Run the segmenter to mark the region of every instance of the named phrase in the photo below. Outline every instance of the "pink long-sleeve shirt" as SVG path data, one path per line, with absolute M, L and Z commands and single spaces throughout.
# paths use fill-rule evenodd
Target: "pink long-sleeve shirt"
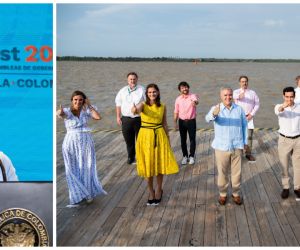
M 239 94 L 241 93 L 242 89 L 237 89 L 233 91 L 233 98 L 236 104 L 242 107 L 246 115 L 249 114 L 253 115 L 254 117 L 256 113 L 259 108 L 259 99 L 255 91 L 249 89 L 245 89 L 245 93 L 243 98 L 239 99 Z

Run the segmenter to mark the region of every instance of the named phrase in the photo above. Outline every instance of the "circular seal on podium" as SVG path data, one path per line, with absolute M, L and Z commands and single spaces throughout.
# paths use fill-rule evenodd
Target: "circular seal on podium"
M 49 246 L 49 238 L 47 230 L 43 222 L 37 215 L 30 211 L 25 209 L 19 208 L 11 208 L 0 212 L 0 247 L 6 247 L 11 246 L 20 247 L 45 246 Z

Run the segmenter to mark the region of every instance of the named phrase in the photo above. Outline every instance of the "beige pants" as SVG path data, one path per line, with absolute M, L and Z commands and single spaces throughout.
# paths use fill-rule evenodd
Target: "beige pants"
M 282 185 L 284 189 L 288 189 L 289 187 L 289 175 L 288 170 L 289 160 L 290 154 L 291 156 L 292 161 L 294 176 L 294 189 L 300 189 L 300 136 L 296 139 L 290 139 L 279 135 L 278 146 L 278 152 L 279 158 L 282 168 Z
M 245 153 L 247 154 L 245 155 L 250 155 L 252 151 L 253 137 L 253 133 L 254 129 L 248 129 L 248 135 L 247 142 L 248 140 L 247 144 L 248 142 L 248 148 Z
M 229 184 L 229 171 L 231 168 L 231 178 L 232 192 L 233 196 L 237 196 L 240 195 L 241 177 L 242 154 L 243 150 L 241 149 L 236 149 L 233 151 L 221 151 L 216 149 L 215 151 L 216 163 L 218 171 L 218 186 L 220 194 L 220 196 L 224 196 L 223 197 L 227 196 L 227 191 Z

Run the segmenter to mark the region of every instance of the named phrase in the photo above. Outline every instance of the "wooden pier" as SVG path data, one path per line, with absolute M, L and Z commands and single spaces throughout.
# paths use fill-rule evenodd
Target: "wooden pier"
M 210 145 L 214 135 L 213 131 L 199 131 L 197 133 L 197 142 L 196 161 L 195 165 L 180 166 L 179 174 L 165 176 L 163 189 L 164 193 L 160 206 L 146 206 L 148 195 L 145 181 L 136 174 L 136 165 L 126 165 L 126 147 L 121 132 L 107 131 L 98 131 L 93 134 L 96 147 L 98 175 L 108 195 L 97 197 L 91 205 L 83 205 L 78 208 L 65 208 L 69 201 L 61 148 L 64 132 L 58 132 L 57 141 L 57 246 L 300 246 L 300 201 L 296 201 L 291 184 L 290 196 L 286 201 L 280 198 L 281 188 L 280 164 L 278 159 L 277 146 L 278 133 L 271 130 L 259 130 L 254 133 L 253 151 L 257 161 L 253 163 L 249 163 L 243 158 L 242 177 L 242 193 L 244 200 L 244 204 L 238 207 L 230 198 L 225 206 L 219 206 L 218 201 L 218 192 L 216 184 L 217 170 L 215 165 L 214 152 Z M 171 131 L 170 136 L 174 153 L 179 163 L 182 157 L 181 153 L 179 132 Z M 290 166 L 291 177 L 293 172 Z

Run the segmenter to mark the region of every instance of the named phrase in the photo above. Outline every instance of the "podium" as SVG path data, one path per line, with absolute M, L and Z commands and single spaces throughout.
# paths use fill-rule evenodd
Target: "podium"
M 0 182 L 0 246 L 53 246 L 53 182 Z

